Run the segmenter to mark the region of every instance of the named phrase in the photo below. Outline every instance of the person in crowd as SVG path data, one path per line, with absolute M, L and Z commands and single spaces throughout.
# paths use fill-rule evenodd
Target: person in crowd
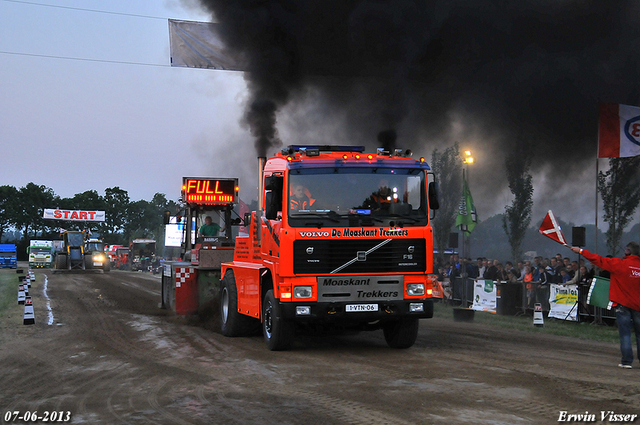
M 505 269 L 507 273 L 512 272 L 516 278 L 516 279 L 520 277 L 520 272 L 518 269 L 514 268 L 513 264 L 511 261 L 507 261 L 506 263 L 505 261 Z
M 476 268 L 473 264 L 472 260 L 470 258 L 462 259 L 462 263 L 461 268 L 464 272 L 468 278 L 470 278 L 474 279 L 478 277 L 477 273 Z
M 525 266 L 525 271 L 523 275 L 523 281 L 525 284 L 527 299 L 527 308 L 532 308 L 533 306 L 532 301 L 535 300 L 535 284 L 533 280 L 533 272 L 531 266 Z
M 562 267 L 560 270 L 560 275 L 562 280 L 562 284 L 566 284 L 571 278 L 569 274 L 567 272 L 566 268 Z
M 498 270 L 496 266 L 490 262 L 488 262 L 488 266 L 483 275 L 483 278 L 489 280 L 497 280 L 497 272 Z
M 477 262 L 478 271 L 477 276 L 482 278 L 486 269 L 486 264 L 483 257 L 478 257 Z
M 579 267 L 577 261 L 573 261 L 571 265 L 574 272 L 574 273 L 573 277 L 565 284 L 577 284 L 582 280 L 587 278 L 587 271 L 586 266 Z
M 571 261 L 569 257 L 564 257 L 563 260 L 564 267 L 565 267 L 571 278 L 573 278 L 573 277 L 575 273 L 572 267 L 571 266 Z
M 550 266 L 550 259 L 544 259 L 541 264 L 543 266 L 548 279 L 548 283 L 559 283 L 559 280 L 557 275 L 556 277 L 555 269 Z
M 517 283 L 517 278 L 514 272 L 515 270 L 516 269 L 512 269 L 507 272 L 507 283 L 511 283 L 512 284 Z
M 438 281 L 443 282 L 446 277 L 446 270 L 444 266 L 439 266 L 438 268 L 437 279 Z
M 636 242 L 631 242 L 625 246 L 625 258 L 609 258 L 600 256 L 578 247 L 572 247 L 571 250 L 582 255 L 593 264 L 610 272 L 610 284 L 609 297 L 616 309 L 616 319 L 620 338 L 621 362 L 618 366 L 625 369 L 631 369 L 634 357 L 631 339 L 631 330 L 635 331 L 637 350 L 636 356 L 640 356 L 640 245 Z
M 445 265 L 445 277 L 451 279 L 455 278 L 455 269 L 453 265 L 449 262 L 446 262 Z
M 497 270 L 495 276 L 495 281 L 502 281 L 506 282 L 508 279 L 508 273 L 501 262 L 497 262 L 496 264 L 496 268 Z

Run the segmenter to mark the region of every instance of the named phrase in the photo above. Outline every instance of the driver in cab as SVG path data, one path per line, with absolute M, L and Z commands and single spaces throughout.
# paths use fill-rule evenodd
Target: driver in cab
M 301 210 L 307 210 L 311 207 L 311 202 L 310 198 L 306 195 L 306 188 L 301 184 L 295 184 L 293 187 L 293 192 L 290 198 L 290 210 L 298 211 Z

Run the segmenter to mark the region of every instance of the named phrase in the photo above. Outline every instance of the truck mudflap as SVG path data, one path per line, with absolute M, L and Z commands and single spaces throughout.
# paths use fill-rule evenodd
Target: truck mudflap
M 301 322 L 310 321 L 339 322 L 369 322 L 379 320 L 392 320 L 406 317 L 433 318 L 433 299 L 413 299 L 411 300 L 397 300 L 373 301 L 368 303 L 343 301 L 337 302 L 280 302 L 280 308 L 284 318 Z

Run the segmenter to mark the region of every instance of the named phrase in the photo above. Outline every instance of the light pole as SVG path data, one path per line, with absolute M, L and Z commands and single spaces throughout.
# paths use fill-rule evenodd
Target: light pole
M 462 231 L 463 243 L 463 252 L 462 254 L 463 258 L 470 258 L 470 236 L 468 232 Z M 466 175 L 467 185 L 468 187 L 469 173 L 469 165 L 474 163 L 474 159 L 470 150 L 464 150 L 464 156 L 462 160 L 464 165 L 466 165 Z M 463 165 L 463 188 L 465 183 L 465 168 Z M 471 214 L 471 211 L 468 211 L 468 214 Z

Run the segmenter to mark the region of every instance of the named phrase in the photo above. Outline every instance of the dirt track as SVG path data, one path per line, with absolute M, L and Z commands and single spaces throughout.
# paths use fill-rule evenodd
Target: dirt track
M 619 352 L 615 344 L 596 343 L 435 319 L 422 321 L 417 345 L 405 351 L 387 348 L 381 331 L 347 336 L 300 336 L 291 352 L 269 352 L 260 337 L 231 339 L 160 309 L 160 278 L 146 274 L 121 272 L 63 275 L 48 273 L 48 290 L 54 321 L 48 326 L 43 271 L 37 271 L 33 290 L 36 325 L 22 326 L 22 310 L 17 308 L 0 319 L 0 421 L 7 411 L 70 411 L 72 423 L 196 424 L 556 424 L 561 410 L 573 414 L 594 413 L 601 424 L 600 410 L 640 414 L 640 369 L 618 370 Z

